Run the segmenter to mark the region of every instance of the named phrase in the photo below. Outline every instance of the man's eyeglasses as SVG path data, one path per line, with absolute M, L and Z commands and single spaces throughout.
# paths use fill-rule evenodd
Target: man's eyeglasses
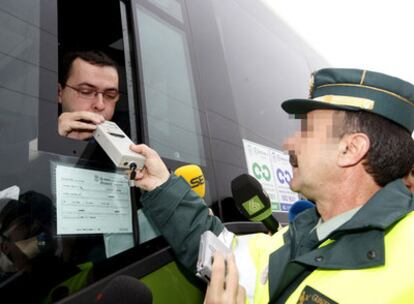
M 116 102 L 119 98 L 119 94 L 118 90 L 114 89 L 110 89 L 102 91 L 99 91 L 94 88 L 88 87 L 81 87 L 79 88 L 71 86 L 67 84 L 64 85 L 74 90 L 78 93 L 79 97 L 86 99 L 90 99 L 90 100 L 95 98 L 99 95 L 97 94 L 102 94 L 104 100 L 109 101 Z

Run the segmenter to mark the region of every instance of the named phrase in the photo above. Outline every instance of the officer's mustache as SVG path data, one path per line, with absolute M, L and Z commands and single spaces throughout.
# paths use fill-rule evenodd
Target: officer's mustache
M 298 160 L 296 155 L 294 151 L 289 151 L 289 161 L 292 167 L 296 168 L 297 166 L 298 168 Z

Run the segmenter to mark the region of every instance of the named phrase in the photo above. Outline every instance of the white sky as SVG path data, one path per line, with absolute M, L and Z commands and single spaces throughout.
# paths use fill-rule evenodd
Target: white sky
M 347 67 L 368 69 L 389 74 L 406 80 L 414 84 L 414 0 L 348 0 L 344 1 L 324 0 L 262 0 L 265 4 L 274 9 L 275 13 L 287 23 L 323 57 L 334 67 Z

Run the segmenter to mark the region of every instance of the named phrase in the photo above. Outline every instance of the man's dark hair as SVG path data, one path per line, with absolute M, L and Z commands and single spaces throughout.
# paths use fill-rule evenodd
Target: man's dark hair
M 78 58 L 79 58 L 93 65 L 102 66 L 107 66 L 114 67 L 119 74 L 117 63 L 112 59 L 108 55 L 101 51 L 97 51 L 91 50 L 93 51 L 82 51 L 70 52 L 65 55 L 59 67 L 59 84 L 64 88 L 69 77 L 73 61 Z
M 366 170 L 374 179 L 379 186 L 384 186 L 388 183 L 396 179 L 401 178 L 408 174 L 413 167 L 414 163 L 414 141 L 409 131 L 389 120 L 378 115 L 363 111 L 354 112 L 348 111 L 344 111 L 342 135 L 359 132 L 366 134 L 370 141 L 370 148 L 365 157 L 363 164 Z

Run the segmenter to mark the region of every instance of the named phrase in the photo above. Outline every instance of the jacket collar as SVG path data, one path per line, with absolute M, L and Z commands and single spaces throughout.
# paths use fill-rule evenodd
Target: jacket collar
M 391 182 L 374 194 L 367 202 L 349 221 L 345 223 L 328 236 L 332 236 L 344 232 L 352 230 L 357 230 L 373 228 L 377 229 L 384 230 L 403 217 L 408 213 L 414 209 L 414 204 L 413 195 L 406 187 L 401 178 Z M 301 213 L 289 228 L 295 230 L 295 234 L 305 231 L 308 233 L 318 222 L 320 216 L 315 208 L 311 208 Z
M 384 264 L 385 253 L 384 242 L 385 231 L 388 228 L 414 209 L 414 202 L 412 194 L 403 183 L 401 178 L 388 184 L 374 195 L 352 218 L 330 234 L 326 239 L 330 239 L 335 241 L 311 251 L 303 255 L 296 257 L 295 261 L 320 268 L 331 269 L 353 269 L 369 267 Z M 308 226 L 304 225 L 305 226 L 295 228 L 299 231 Z M 315 223 L 315 217 L 307 223 Z M 316 211 L 315 214 L 309 214 L 308 217 L 316 215 Z
M 374 195 L 355 215 L 352 219 L 340 227 L 337 231 L 343 231 L 368 228 L 376 228 L 381 230 L 385 230 L 408 213 L 414 209 L 413 195 L 406 187 L 401 179 L 398 179 L 388 184 Z

